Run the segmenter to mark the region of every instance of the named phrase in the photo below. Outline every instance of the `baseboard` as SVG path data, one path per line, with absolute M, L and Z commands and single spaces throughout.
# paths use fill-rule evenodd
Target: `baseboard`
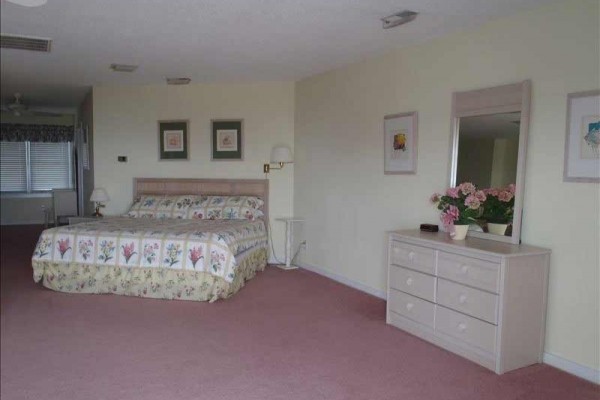
M 379 298 L 386 300 L 387 296 L 386 292 L 376 289 L 370 287 L 358 282 L 354 281 L 343 276 L 324 269 L 319 267 L 304 263 L 295 264 L 302 268 L 326 277 L 333 280 L 345 285 L 364 292 Z
M 543 353 L 543 360 L 544 363 L 564 371 L 581 378 L 600 385 L 600 371 L 593 368 L 582 365 L 558 356 L 550 353 Z

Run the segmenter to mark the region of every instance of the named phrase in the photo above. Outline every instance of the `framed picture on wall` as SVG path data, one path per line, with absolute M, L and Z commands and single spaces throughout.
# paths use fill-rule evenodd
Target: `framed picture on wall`
M 222 160 L 243 160 L 243 147 L 242 134 L 243 120 L 211 120 L 211 141 L 212 145 L 211 160 L 215 161 Z
M 188 145 L 188 140 L 189 136 L 188 131 L 188 120 L 176 120 L 172 121 L 158 121 L 159 131 L 159 160 L 189 160 Z
M 417 111 L 384 116 L 384 174 L 415 174 L 417 167 L 417 157 L 418 117 Z
M 563 181 L 570 182 L 600 182 L 600 90 L 571 93 L 567 95 L 567 114 Z

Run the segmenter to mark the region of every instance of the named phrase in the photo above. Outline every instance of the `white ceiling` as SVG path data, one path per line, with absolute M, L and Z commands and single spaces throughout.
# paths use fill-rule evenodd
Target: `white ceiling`
M 193 82 L 295 80 L 332 69 L 388 50 L 422 42 L 455 31 L 471 28 L 490 19 L 515 13 L 553 0 L 121 0 L 49 0 L 45 6 L 28 8 L 1 1 L 1 33 L 53 38 L 52 52 L 48 53 L 1 49 L 1 82 L 0 95 L 4 103 L 18 90 L 29 104 L 60 107 L 77 105 L 92 85 L 110 85 L 163 84 L 165 77 L 190 77 Z M 408 8 L 420 13 L 416 20 L 406 25 L 387 30 L 382 30 L 380 18 Z M 109 71 L 110 63 L 138 64 L 140 69 L 130 74 Z

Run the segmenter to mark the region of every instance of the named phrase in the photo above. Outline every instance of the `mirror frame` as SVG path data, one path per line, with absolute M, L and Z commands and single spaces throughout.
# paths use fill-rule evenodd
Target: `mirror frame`
M 450 165 L 449 187 L 456 186 L 460 118 L 465 117 L 514 112 L 520 112 L 519 146 L 517 164 L 514 213 L 513 217 L 512 236 L 500 236 L 483 232 L 469 231 L 467 236 L 516 244 L 520 243 L 523 206 L 525 173 L 528 135 L 529 131 L 531 93 L 531 80 L 525 80 L 518 83 L 482 89 L 458 92 L 454 92 L 452 98 Z

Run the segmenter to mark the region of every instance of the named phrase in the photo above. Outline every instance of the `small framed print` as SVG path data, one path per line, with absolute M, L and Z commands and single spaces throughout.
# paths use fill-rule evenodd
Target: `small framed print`
M 563 181 L 568 182 L 600 182 L 600 90 L 571 93 L 567 95 L 567 114 Z
M 417 163 L 417 112 L 405 113 L 384 116 L 384 174 L 415 174 Z
M 159 121 L 159 160 L 188 160 L 188 136 L 188 121 Z
M 213 161 L 218 160 L 242 160 L 242 150 L 243 146 L 242 137 L 242 130 L 243 120 L 211 120 L 212 128 L 211 127 L 212 136 L 212 154 L 211 158 Z

